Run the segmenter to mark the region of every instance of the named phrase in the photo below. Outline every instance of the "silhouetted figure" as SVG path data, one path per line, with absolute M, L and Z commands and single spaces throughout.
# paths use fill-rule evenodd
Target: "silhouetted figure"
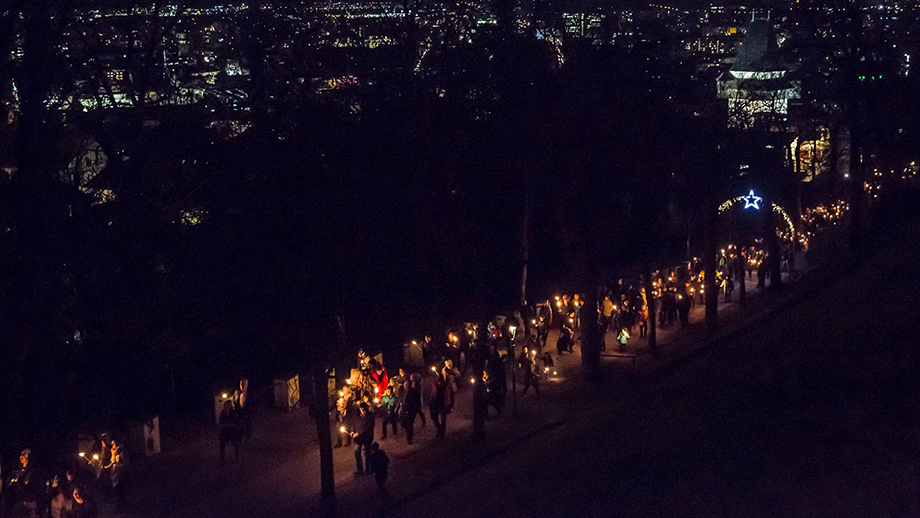
M 365 474 L 365 465 L 369 466 L 368 458 L 370 445 L 374 442 L 374 415 L 369 409 L 368 404 L 363 402 L 359 404 L 359 413 L 354 422 L 354 428 L 351 433 L 355 446 L 354 450 L 356 465 L 356 470 L 355 475 L 361 475 Z
M 520 358 L 518 364 L 522 374 L 522 381 L 524 386 L 521 395 L 523 397 L 532 385 L 538 397 L 540 394 L 538 373 L 535 372 L 535 364 L 529 356 L 527 350 L 525 349 Z
M 233 400 L 237 412 L 239 416 L 241 425 L 242 439 L 249 440 L 252 438 L 252 420 L 251 403 L 248 379 L 243 378 L 239 383 L 239 389 L 235 392 Z
M 224 404 L 219 420 L 219 453 L 221 466 L 225 465 L 226 447 L 229 442 L 234 450 L 234 460 L 238 462 L 239 456 L 242 427 L 239 415 L 236 410 L 232 401 L 226 400 Z
M 446 365 L 437 376 L 433 383 L 431 399 L 429 402 L 429 408 L 432 420 L 436 428 L 436 438 L 443 438 L 446 433 L 447 415 L 452 412 L 455 388 L 453 383 L 453 379 Z
M 390 460 L 384 451 L 380 449 L 379 444 L 375 442 L 370 445 L 370 451 L 368 459 L 368 470 L 374 474 L 381 507 L 385 508 L 389 502 L 389 496 L 386 485 L 388 476 L 388 468 Z

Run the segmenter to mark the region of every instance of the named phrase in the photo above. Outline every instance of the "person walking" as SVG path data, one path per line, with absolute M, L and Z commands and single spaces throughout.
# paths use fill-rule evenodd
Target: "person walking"
M 67 470 L 62 479 L 55 478 L 57 485 L 56 490 L 49 504 L 49 514 L 51 518 L 65 518 L 72 509 L 73 501 L 73 493 L 75 473 L 73 469 Z M 54 487 L 54 482 L 51 486 Z
M 723 292 L 725 301 L 728 302 L 731 300 L 731 297 L 734 290 L 734 283 L 729 275 L 725 275 L 722 280 L 720 286 Z
M 406 432 L 407 444 L 412 445 L 414 436 L 414 423 L 417 416 L 421 413 L 424 424 L 424 414 L 422 414 L 421 389 L 421 384 L 419 374 L 412 374 L 409 379 L 405 382 L 406 387 L 403 392 L 403 396 L 400 402 L 398 411 L 402 426 Z
M 398 437 L 398 426 L 399 418 L 397 411 L 398 401 L 393 391 L 393 387 L 391 386 L 385 389 L 383 396 L 380 399 L 380 404 L 379 408 L 382 416 L 382 439 L 386 439 L 388 426 L 392 427 L 393 437 Z
M 248 378 L 240 379 L 239 388 L 233 395 L 233 400 L 235 407 L 240 419 L 241 429 L 241 438 L 248 442 L 252 437 L 252 426 L 251 403 Z
M 225 464 L 226 445 L 229 443 L 233 446 L 234 454 L 234 461 L 238 461 L 239 457 L 241 433 L 241 424 L 239 416 L 231 400 L 224 401 L 224 405 L 219 418 L 219 454 L 221 468 Z
M 26 448 L 21 451 L 19 458 L 19 466 L 11 471 L 4 494 L 4 508 L 11 515 L 25 513 L 37 507 L 36 488 L 32 478 L 35 473 L 34 466 L 30 459 L 32 449 Z M 1 487 L 4 481 L 0 480 Z
M 609 295 L 605 295 L 601 305 L 601 310 L 602 332 L 606 334 L 612 322 L 612 319 L 615 307 Z
M 343 428 L 347 428 L 352 415 L 356 411 L 354 408 L 351 389 L 347 385 L 340 393 L 335 405 L 335 415 L 334 424 L 335 422 L 337 440 L 334 448 L 351 445 L 352 440 L 350 435 L 341 431 Z
M 483 383 L 485 384 L 486 396 L 485 398 L 487 407 L 491 406 L 495 408 L 497 417 L 501 416 L 505 398 L 506 387 L 504 383 L 497 377 L 491 374 L 488 369 L 483 371 Z
M 370 411 L 367 403 L 363 402 L 359 404 L 359 413 L 354 422 L 354 429 L 350 432 L 355 444 L 354 454 L 355 452 L 356 470 L 355 475 L 359 476 L 365 474 L 365 466 L 369 466 L 369 447 L 374 441 L 374 414 Z
M 636 316 L 639 330 L 641 339 L 647 336 L 648 324 L 648 306 L 642 306 L 642 308 L 638 311 Z
M 618 331 L 617 340 L 619 345 L 619 349 L 622 353 L 626 350 L 629 337 L 628 329 L 622 328 Z
M 422 424 L 422 428 L 426 428 L 427 424 L 426 418 L 423 409 L 423 405 L 422 403 L 423 399 L 424 387 L 423 387 L 421 374 L 417 373 L 413 373 L 409 378 L 418 389 L 418 395 L 419 399 L 418 408 L 416 415 L 421 419 Z
M 390 378 L 390 387 L 393 388 L 393 395 L 397 398 L 397 402 L 402 400 L 403 393 L 406 387 L 406 381 L 408 380 L 408 376 L 403 368 L 398 368 L 398 374 Z
M 558 337 L 556 347 L 557 353 L 560 357 L 565 352 L 570 352 L 573 344 L 573 331 L 567 326 L 563 324 Z
M 540 394 L 538 379 L 538 375 L 535 371 L 535 363 L 532 361 L 525 347 L 525 349 L 519 358 L 518 365 L 522 373 L 523 389 L 521 396 L 522 398 L 531 386 L 533 386 L 538 398 Z
M 385 509 L 389 503 L 389 494 L 386 486 L 388 475 L 388 469 L 390 460 L 386 454 L 379 446 L 378 442 L 373 442 L 370 446 L 370 451 L 368 459 L 368 470 L 374 474 L 381 508 Z
M 128 466 L 128 454 L 121 440 L 113 438 L 111 442 L 111 455 L 109 464 L 104 469 L 108 471 L 109 478 L 112 489 L 117 501 L 117 510 L 122 511 L 126 508 L 127 504 L 125 489 L 125 471 Z
M 679 320 L 681 327 L 689 326 L 689 316 L 691 308 L 691 298 L 687 295 L 678 293 L 676 304 Z
M 446 432 L 447 416 L 452 410 L 455 389 L 452 382 L 452 375 L 446 365 L 436 377 L 433 383 L 431 398 L 429 402 L 429 408 L 432 420 L 436 428 L 436 437 L 440 439 L 444 437 Z

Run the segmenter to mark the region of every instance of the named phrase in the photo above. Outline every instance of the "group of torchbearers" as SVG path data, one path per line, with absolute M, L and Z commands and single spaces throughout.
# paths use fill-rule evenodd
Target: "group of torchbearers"
M 435 346 L 431 336 L 426 336 L 422 348 L 428 368 L 410 372 L 401 367 L 391 376 L 380 358 L 371 357 L 360 350 L 358 357 L 358 366 L 340 389 L 330 410 L 334 415 L 333 422 L 336 448 L 353 446 L 356 466 L 355 475 L 374 474 L 383 504 L 389 499 L 386 487 L 389 459 L 376 440 L 375 427 L 380 422 L 379 438 L 383 440 L 404 436 L 408 445 L 414 444 L 417 420 L 424 429 L 430 419 L 437 440 L 446 438 L 448 417 L 454 410 L 457 393 L 481 384 L 486 415 L 492 407 L 497 418 L 502 415 L 508 389 L 507 362 L 521 374 L 522 398 L 532 386 L 538 397 L 540 379 L 555 374 L 555 364 L 550 353 L 540 355 L 536 348 L 524 347 L 515 357 L 511 339 L 517 327 L 509 321 L 505 326 L 489 322 L 484 333 L 480 333 L 478 325 L 467 324 L 464 335 L 447 331 L 444 346 Z
M 359 352 L 357 365 L 333 404 L 336 447 L 354 446 L 356 475 L 374 474 L 383 503 L 389 499 L 386 488 L 389 458 L 374 439 L 376 422 L 381 422 L 380 439 L 399 438 L 401 427 L 408 444 L 413 444 L 417 419 L 426 428 L 426 406 L 438 440 L 445 438 L 449 414 L 453 413 L 456 394 L 467 384 L 482 384 L 486 414 L 491 407 L 499 418 L 502 414 L 508 390 L 508 368 L 519 374 L 524 396 L 532 386 L 539 397 L 541 379 L 557 374 L 554 358 L 546 348 L 551 328 L 558 329 L 556 356 L 573 352 L 577 333 L 582 324 L 583 298 L 578 294 L 564 294 L 535 305 L 524 305 L 505 321 L 488 323 L 483 333 L 477 324 L 465 324 L 462 332 L 446 330 L 443 340 L 437 341 L 427 334 L 420 346 L 426 369 L 410 373 L 401 368 L 391 377 L 381 359 Z M 96 516 L 95 493 L 104 494 L 117 500 L 119 510 L 124 508 L 128 455 L 122 439 L 102 433 L 88 452 L 80 452 L 70 466 L 56 472 L 36 469 L 31 450 L 23 449 L 17 464 L 5 473 L 0 462 L 0 517 L 46 518 L 80 518 Z M 635 285 L 621 279 L 614 285 L 599 289 L 598 324 L 603 338 L 613 328 L 619 350 L 625 350 L 635 327 L 642 338 L 648 333 L 649 307 L 644 280 L 640 277 Z M 690 308 L 705 301 L 705 273 L 699 260 L 695 259 L 682 267 L 652 273 L 652 292 L 661 328 L 676 323 L 687 325 Z M 252 437 L 252 407 L 248 380 L 242 379 L 233 394 L 222 394 L 218 439 L 221 467 L 229 444 L 238 460 L 241 446 Z M 756 274 L 760 285 L 768 274 L 766 254 L 761 248 L 728 246 L 718 256 L 715 287 L 730 301 L 735 284 Z M 523 347 L 516 356 L 514 344 L 523 341 Z
M 658 326 L 664 328 L 676 323 L 685 326 L 689 324 L 689 315 L 692 308 L 705 303 L 705 272 L 700 259 L 694 259 L 680 268 L 654 271 L 652 275 L 652 293 L 657 311 Z M 646 337 L 648 329 L 649 308 L 644 279 L 640 276 L 635 285 L 620 279 L 614 286 L 601 288 L 602 297 L 598 304 L 599 324 L 604 337 L 610 328 L 616 330 L 616 340 L 621 350 L 625 349 L 633 330 L 637 327 L 641 338 Z M 756 275 L 758 280 L 758 286 L 763 287 L 765 280 L 769 275 L 766 252 L 756 247 L 740 247 L 729 245 L 718 254 L 715 272 L 715 287 L 726 301 L 731 301 L 736 285 Z M 570 322 L 579 318 L 578 314 L 568 309 L 562 316 Z M 567 296 L 557 297 L 557 307 L 566 308 Z M 785 269 L 789 269 L 787 254 L 783 253 Z M 605 350 L 606 346 L 602 340 L 600 349 Z
M 128 453 L 121 438 L 104 433 L 96 438 L 89 451 L 81 451 L 69 462 L 41 466 L 34 463 L 32 450 L 28 448 L 21 450 L 16 466 L 4 473 L 0 464 L 0 516 L 7 518 L 94 518 L 98 513 L 96 494 L 117 501 L 117 512 L 126 508 L 125 487 L 127 483 Z

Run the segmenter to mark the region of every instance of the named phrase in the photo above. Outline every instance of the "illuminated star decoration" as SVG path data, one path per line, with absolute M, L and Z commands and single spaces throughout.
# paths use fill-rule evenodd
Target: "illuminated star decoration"
M 759 205 L 762 200 L 762 198 L 755 195 L 752 189 L 747 196 L 742 197 L 745 203 L 744 209 L 753 208 L 759 210 L 760 206 Z

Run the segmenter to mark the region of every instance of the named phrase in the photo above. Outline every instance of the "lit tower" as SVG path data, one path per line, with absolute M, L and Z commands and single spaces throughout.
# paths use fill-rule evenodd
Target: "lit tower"
M 789 78 L 787 74 L 789 69 L 781 59 L 773 27 L 769 20 L 752 20 L 732 67 L 717 78 L 718 96 L 728 101 L 728 125 L 733 128 L 748 129 L 763 125 L 770 126 L 778 123 L 782 125 L 787 117 L 789 99 L 800 99 L 800 83 Z

